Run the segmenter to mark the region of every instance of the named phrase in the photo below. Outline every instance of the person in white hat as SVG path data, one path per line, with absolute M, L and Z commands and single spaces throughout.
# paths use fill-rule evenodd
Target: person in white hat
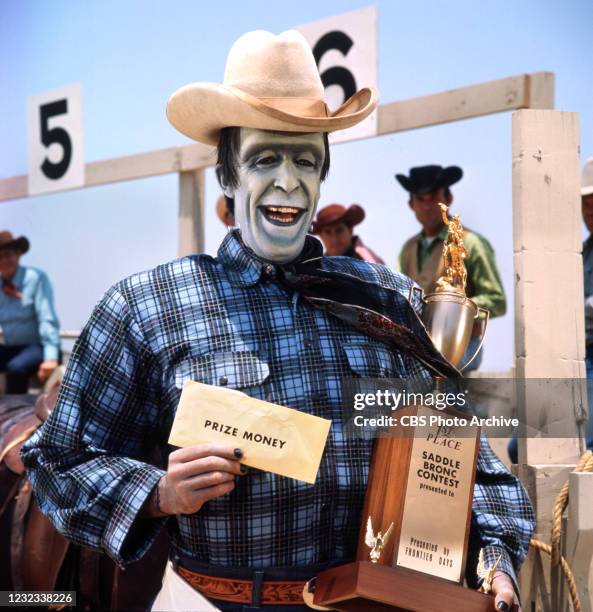
M 216 174 L 227 198 L 233 202 L 237 228 L 227 234 L 215 258 L 196 254 L 132 276 L 113 286 L 94 311 L 75 348 L 51 422 L 25 445 L 22 455 L 40 505 L 60 531 L 81 544 L 105 551 L 122 566 L 144 555 L 165 524 L 171 532 L 173 566 L 152 609 L 204 609 L 214 604 L 222 610 L 306 610 L 302 596 L 304 583 L 322 569 L 354 559 L 373 440 L 351 440 L 345 433 L 343 381 L 355 377 L 402 377 L 430 381 L 432 374 L 457 377 L 459 373 L 437 352 L 406 298 L 413 282 L 386 267 L 351 258 L 323 258 L 321 242 L 308 234 L 320 195 L 320 185 L 330 169 L 327 132 L 355 125 L 377 106 L 377 92 L 364 87 L 335 111 L 329 111 L 314 57 L 304 38 L 294 30 L 274 35 L 260 30 L 240 37 L 230 50 L 223 84 L 193 83 L 173 93 L 166 114 L 176 128 L 193 139 L 219 147 Z M 171 452 L 166 443 L 184 382 L 190 380 L 237 389 L 249 395 L 333 420 L 315 485 L 243 467 L 241 447 L 201 444 Z M 510 608 L 515 573 L 526 554 L 534 517 L 525 491 L 483 442 L 475 487 L 472 543 L 483 550 L 487 566 L 501 558 L 494 584 L 499 610 Z M 406 344 L 351 311 L 370 306 L 408 332 Z M 168 456 L 167 468 L 151 465 L 146 458 L 155 447 Z M 476 586 L 473 567 L 467 577 Z M 345 321 L 331 312 L 345 313 Z
M 593 451 L 593 157 L 587 160 L 582 170 L 581 196 L 583 221 L 590 235 L 583 243 L 583 261 L 585 301 L 586 363 L 588 383 L 589 417 L 587 427 L 586 440 L 587 448 Z

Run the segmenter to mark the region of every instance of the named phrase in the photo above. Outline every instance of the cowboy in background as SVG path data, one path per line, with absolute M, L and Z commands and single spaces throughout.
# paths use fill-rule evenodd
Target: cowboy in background
M 585 361 L 588 383 L 589 418 L 587 423 L 586 440 L 587 448 L 593 450 L 593 158 L 589 158 L 585 163 L 582 174 L 581 193 L 583 221 L 589 233 L 588 237 L 583 244 L 583 264 L 584 278 L 585 312 L 586 354 Z
M 225 196 L 222 194 L 217 198 L 216 205 L 216 213 L 221 222 L 228 228 L 231 228 L 235 226 L 235 222 L 234 213 Z
M 421 232 L 406 241 L 400 253 L 398 261 L 398 269 L 418 283 L 427 294 L 434 291 L 436 282 L 444 273 L 442 252 L 448 229 L 444 223 L 438 203 L 443 203 L 449 206 L 454 202 L 450 187 L 462 178 L 463 173 L 461 168 L 454 166 L 444 168 L 438 164 L 410 168 L 410 175 L 398 174 L 394 177 L 409 194 L 408 204 L 422 227 Z M 496 264 L 494 251 L 487 239 L 475 232 L 464 228 L 464 243 L 468 253 L 465 263 L 467 271 L 467 295 L 473 299 L 477 305 L 489 310 L 491 318 L 504 315 L 506 310 L 506 299 Z M 483 320 L 476 320 L 468 348 L 459 365 L 461 369 L 474 354 L 479 345 L 483 329 Z M 476 370 L 479 366 L 482 358 L 483 348 L 479 353 L 466 370 Z
M 23 236 L 15 239 L 9 231 L 1 231 L 0 236 L 0 275 L 2 283 L 0 294 L 0 326 L 3 340 L 0 346 L 0 372 L 6 373 L 6 394 L 27 394 L 29 377 L 36 373 L 40 381 L 45 382 L 57 367 L 60 349 L 59 324 L 54 307 L 52 286 L 46 273 L 36 268 L 20 265 L 20 257 L 29 250 L 29 241 Z
M 319 236 L 324 245 L 326 256 L 342 256 L 353 257 L 371 263 L 383 264 L 385 262 L 369 248 L 364 245 L 359 237 L 353 234 L 353 228 L 365 219 L 365 210 L 357 204 L 352 204 L 348 207 L 335 203 L 320 209 L 312 227 L 312 233 Z

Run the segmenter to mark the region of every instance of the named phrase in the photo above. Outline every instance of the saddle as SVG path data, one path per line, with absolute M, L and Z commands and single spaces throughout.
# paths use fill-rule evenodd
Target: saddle
M 48 417 L 52 409 L 55 405 L 59 391 L 59 385 L 49 391 L 38 396 L 33 405 L 32 414 L 29 414 L 31 406 L 25 400 L 25 406 L 23 411 L 19 412 L 18 417 L 19 420 L 11 426 L 1 440 L 0 445 L 0 464 L 3 460 L 7 466 L 14 474 L 21 475 L 24 473 L 24 467 L 20 458 L 20 450 L 23 444 Z
M 77 608 L 89 610 L 146 610 L 159 590 L 168 556 L 169 542 L 165 529 L 143 559 L 132 564 L 124 571 L 105 554 L 69 543 L 53 526 L 36 504 L 19 453 L 23 444 L 49 416 L 57 401 L 59 385 L 40 396 L 0 396 L 0 590 L 77 590 Z

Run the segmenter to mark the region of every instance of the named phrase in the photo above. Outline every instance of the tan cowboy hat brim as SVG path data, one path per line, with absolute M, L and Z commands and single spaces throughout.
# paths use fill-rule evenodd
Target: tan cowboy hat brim
M 329 132 L 349 128 L 366 118 L 376 108 L 378 101 L 377 91 L 372 88 L 363 88 L 351 97 L 334 112 L 330 112 L 322 100 L 297 98 L 258 98 L 235 87 L 214 83 L 194 83 L 184 86 L 173 93 L 168 102 L 166 114 L 168 119 L 175 128 L 187 136 L 197 141 L 217 146 L 221 128 L 236 126 L 267 130 L 293 132 Z

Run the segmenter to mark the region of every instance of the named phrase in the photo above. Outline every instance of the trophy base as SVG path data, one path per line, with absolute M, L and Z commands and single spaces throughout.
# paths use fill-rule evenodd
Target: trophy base
M 345 612 L 377 612 L 396 611 L 435 612 L 457 612 L 461 610 L 472 612 L 494 612 L 494 597 L 459 585 L 452 582 L 404 568 L 357 561 L 322 572 L 317 576 L 315 587 L 314 604 Z

